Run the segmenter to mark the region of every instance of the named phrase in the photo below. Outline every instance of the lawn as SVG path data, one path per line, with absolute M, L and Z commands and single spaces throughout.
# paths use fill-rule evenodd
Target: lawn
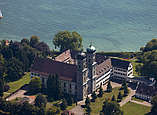
M 143 102 L 144 101 L 133 96 L 131 99 L 139 102 Z
M 57 108 L 55 109 L 59 108 L 61 114 L 63 112 L 62 109 L 61 111 L 59 105 L 58 107 L 54 105 L 56 104 L 57 105 L 58 103 L 58 106 L 61 102 L 61 100 L 57 100 L 59 101 L 48 102 L 46 106 L 46 110 L 50 109 L 51 108 Z M 69 110 L 75 107 L 77 105 L 74 103 L 73 102 L 72 106 L 67 106 L 66 110 Z
M 10 89 L 6 92 L 4 92 L 5 97 L 6 96 L 13 92 L 14 92 L 20 88 L 24 85 L 29 83 L 30 81 L 30 73 L 26 73 L 28 74 L 25 74 L 22 78 L 18 80 L 13 82 L 9 82 L 8 84 L 10 87 Z
M 100 98 L 98 97 L 95 102 L 91 102 L 90 106 L 92 111 L 91 110 L 91 115 L 94 115 L 99 114 L 102 109 L 103 103 L 104 102 L 106 98 L 110 98 L 111 99 L 114 94 L 116 98 L 117 98 L 119 91 L 122 91 L 121 92 L 122 96 L 123 94 L 123 90 L 120 90 L 119 89 L 118 87 L 111 90 L 113 91 L 110 93 L 106 93 L 106 92 L 102 95 L 104 96 Z
M 141 105 L 130 102 L 129 102 L 122 107 L 122 111 L 124 112 L 124 115 L 144 115 L 148 113 L 149 113 L 151 108 L 146 106 Z

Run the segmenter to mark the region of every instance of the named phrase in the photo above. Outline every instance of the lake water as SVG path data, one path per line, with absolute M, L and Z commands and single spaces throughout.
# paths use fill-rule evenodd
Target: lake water
M 29 39 L 31 35 L 35 35 L 39 36 L 41 40 L 47 42 L 52 48 L 53 46 L 52 41 L 53 37 L 58 31 L 67 30 L 72 31 L 76 31 L 81 34 L 84 40 L 83 42 L 85 49 L 91 41 L 99 51 L 136 51 L 148 41 L 152 39 L 157 37 L 157 0 L 0 0 L 0 8 L 2 11 L 4 18 L 0 20 L 0 39 L 20 40 L 25 37 Z

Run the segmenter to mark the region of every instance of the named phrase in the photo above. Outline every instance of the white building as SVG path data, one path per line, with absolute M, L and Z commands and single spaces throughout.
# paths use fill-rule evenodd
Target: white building
M 85 98 L 90 94 L 97 89 L 102 85 L 104 85 L 108 82 L 111 77 L 121 79 L 125 78 L 130 77 L 132 76 L 133 72 L 132 64 L 128 61 L 126 61 L 118 59 L 107 58 L 107 57 L 101 54 L 96 54 L 96 50 L 94 46 L 90 45 L 88 49 L 87 47 L 86 53 L 80 52 L 75 52 L 68 50 L 64 52 L 55 58 L 54 60 L 45 58 L 46 59 L 36 58 L 34 62 L 34 63 L 31 68 L 31 77 L 38 76 L 40 77 L 42 81 L 45 85 L 46 87 L 46 84 L 49 74 L 58 74 L 60 80 L 62 92 L 70 94 L 76 96 L 78 100 L 81 100 Z

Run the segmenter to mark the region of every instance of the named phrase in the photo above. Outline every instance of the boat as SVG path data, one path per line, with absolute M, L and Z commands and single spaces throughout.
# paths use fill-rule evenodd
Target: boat
M 1 10 L 0 11 L 0 19 L 4 18 L 3 17 Z

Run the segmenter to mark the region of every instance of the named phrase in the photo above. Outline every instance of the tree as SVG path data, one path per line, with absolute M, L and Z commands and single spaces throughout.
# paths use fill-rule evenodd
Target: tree
M 74 101 L 73 100 L 72 96 L 70 95 L 68 95 L 67 99 L 66 97 L 67 103 L 70 107 Z
M 0 78 L 3 78 L 6 70 L 5 65 L 5 58 L 4 60 L 3 55 L 0 54 Z
M 60 113 L 60 111 L 57 107 L 53 106 L 49 109 L 48 110 L 46 114 L 47 115 L 55 115 Z
M 50 55 L 50 50 L 49 46 L 45 43 L 43 42 L 38 43 L 35 47 L 35 48 L 42 52 L 42 54 L 45 58 L 49 53 Z
M 106 100 L 103 105 L 102 109 L 101 114 L 106 115 L 122 115 L 123 113 L 120 109 L 120 107 L 118 103 L 111 101 L 113 102 L 110 102 Z
M 42 113 L 41 109 L 39 109 L 39 108 L 34 106 L 34 105 L 29 104 L 28 102 L 24 102 L 21 106 L 21 108 L 19 114 L 20 115 L 43 115 L 43 111 Z
M 3 97 L 4 87 L 4 83 L 3 79 L 0 78 L 0 97 Z
M 60 99 L 62 95 L 61 94 L 60 84 L 58 75 L 57 74 L 55 75 L 50 74 L 47 81 L 47 93 L 50 99 L 51 98 L 52 98 L 56 100 L 56 99 Z
M 115 96 L 114 94 L 112 97 L 112 101 L 116 101 Z
M 96 93 L 94 92 L 96 91 L 94 91 L 91 96 L 92 96 L 92 101 L 95 102 L 95 100 L 97 97 Z
M 86 108 L 89 104 L 90 106 L 90 100 L 88 96 L 87 97 L 85 101 Z
M 91 108 L 88 104 L 86 107 L 86 111 L 88 115 L 90 115 L 91 112 Z
M 122 95 L 120 91 L 117 98 L 119 102 L 120 101 L 122 100 Z
M 107 92 L 112 92 L 112 87 L 110 82 L 109 80 L 107 87 Z
M 121 89 L 125 89 L 123 88 L 127 86 L 126 81 L 125 79 L 122 84 Z
M 103 95 L 103 91 L 102 86 L 100 86 L 99 91 L 98 97 L 102 97 Z
M 82 37 L 76 32 L 72 32 L 72 33 L 68 31 L 60 31 L 62 32 L 58 32 L 53 39 L 53 43 L 55 46 L 56 47 L 60 48 L 60 50 L 61 52 L 66 50 L 69 49 L 75 50 L 79 51 L 77 50 L 82 50 Z
M 30 45 L 30 41 L 27 39 L 25 38 L 21 40 L 21 44 L 25 44 Z
M 157 39 L 152 39 L 152 40 L 148 42 L 144 48 L 140 48 L 144 50 L 141 50 L 146 52 L 147 51 L 157 50 Z
M 33 36 L 35 35 L 31 36 L 30 41 L 30 46 L 34 48 L 40 41 L 39 37 L 37 36 Z
M 46 97 L 40 94 L 36 97 L 35 102 L 35 106 L 40 107 L 38 108 L 45 107 L 46 107 L 47 101 Z
M 29 85 L 29 92 L 32 93 L 37 93 L 41 91 L 41 88 L 42 84 L 40 78 L 41 77 L 33 77 L 30 82 Z
M 11 81 L 13 81 L 17 80 L 22 77 L 23 73 L 24 73 L 23 66 L 22 62 L 17 59 L 13 57 L 14 58 L 12 58 L 8 60 L 6 65 L 7 69 L 7 79 Z
M 61 108 L 61 110 L 66 110 L 67 106 L 67 102 L 66 99 L 63 99 L 63 100 L 60 106 Z
M 124 96 L 127 96 L 129 92 L 127 84 L 125 87 L 124 85 Z
M 157 95 L 153 97 L 151 103 L 152 103 L 151 114 L 152 115 L 156 115 L 157 113 Z

